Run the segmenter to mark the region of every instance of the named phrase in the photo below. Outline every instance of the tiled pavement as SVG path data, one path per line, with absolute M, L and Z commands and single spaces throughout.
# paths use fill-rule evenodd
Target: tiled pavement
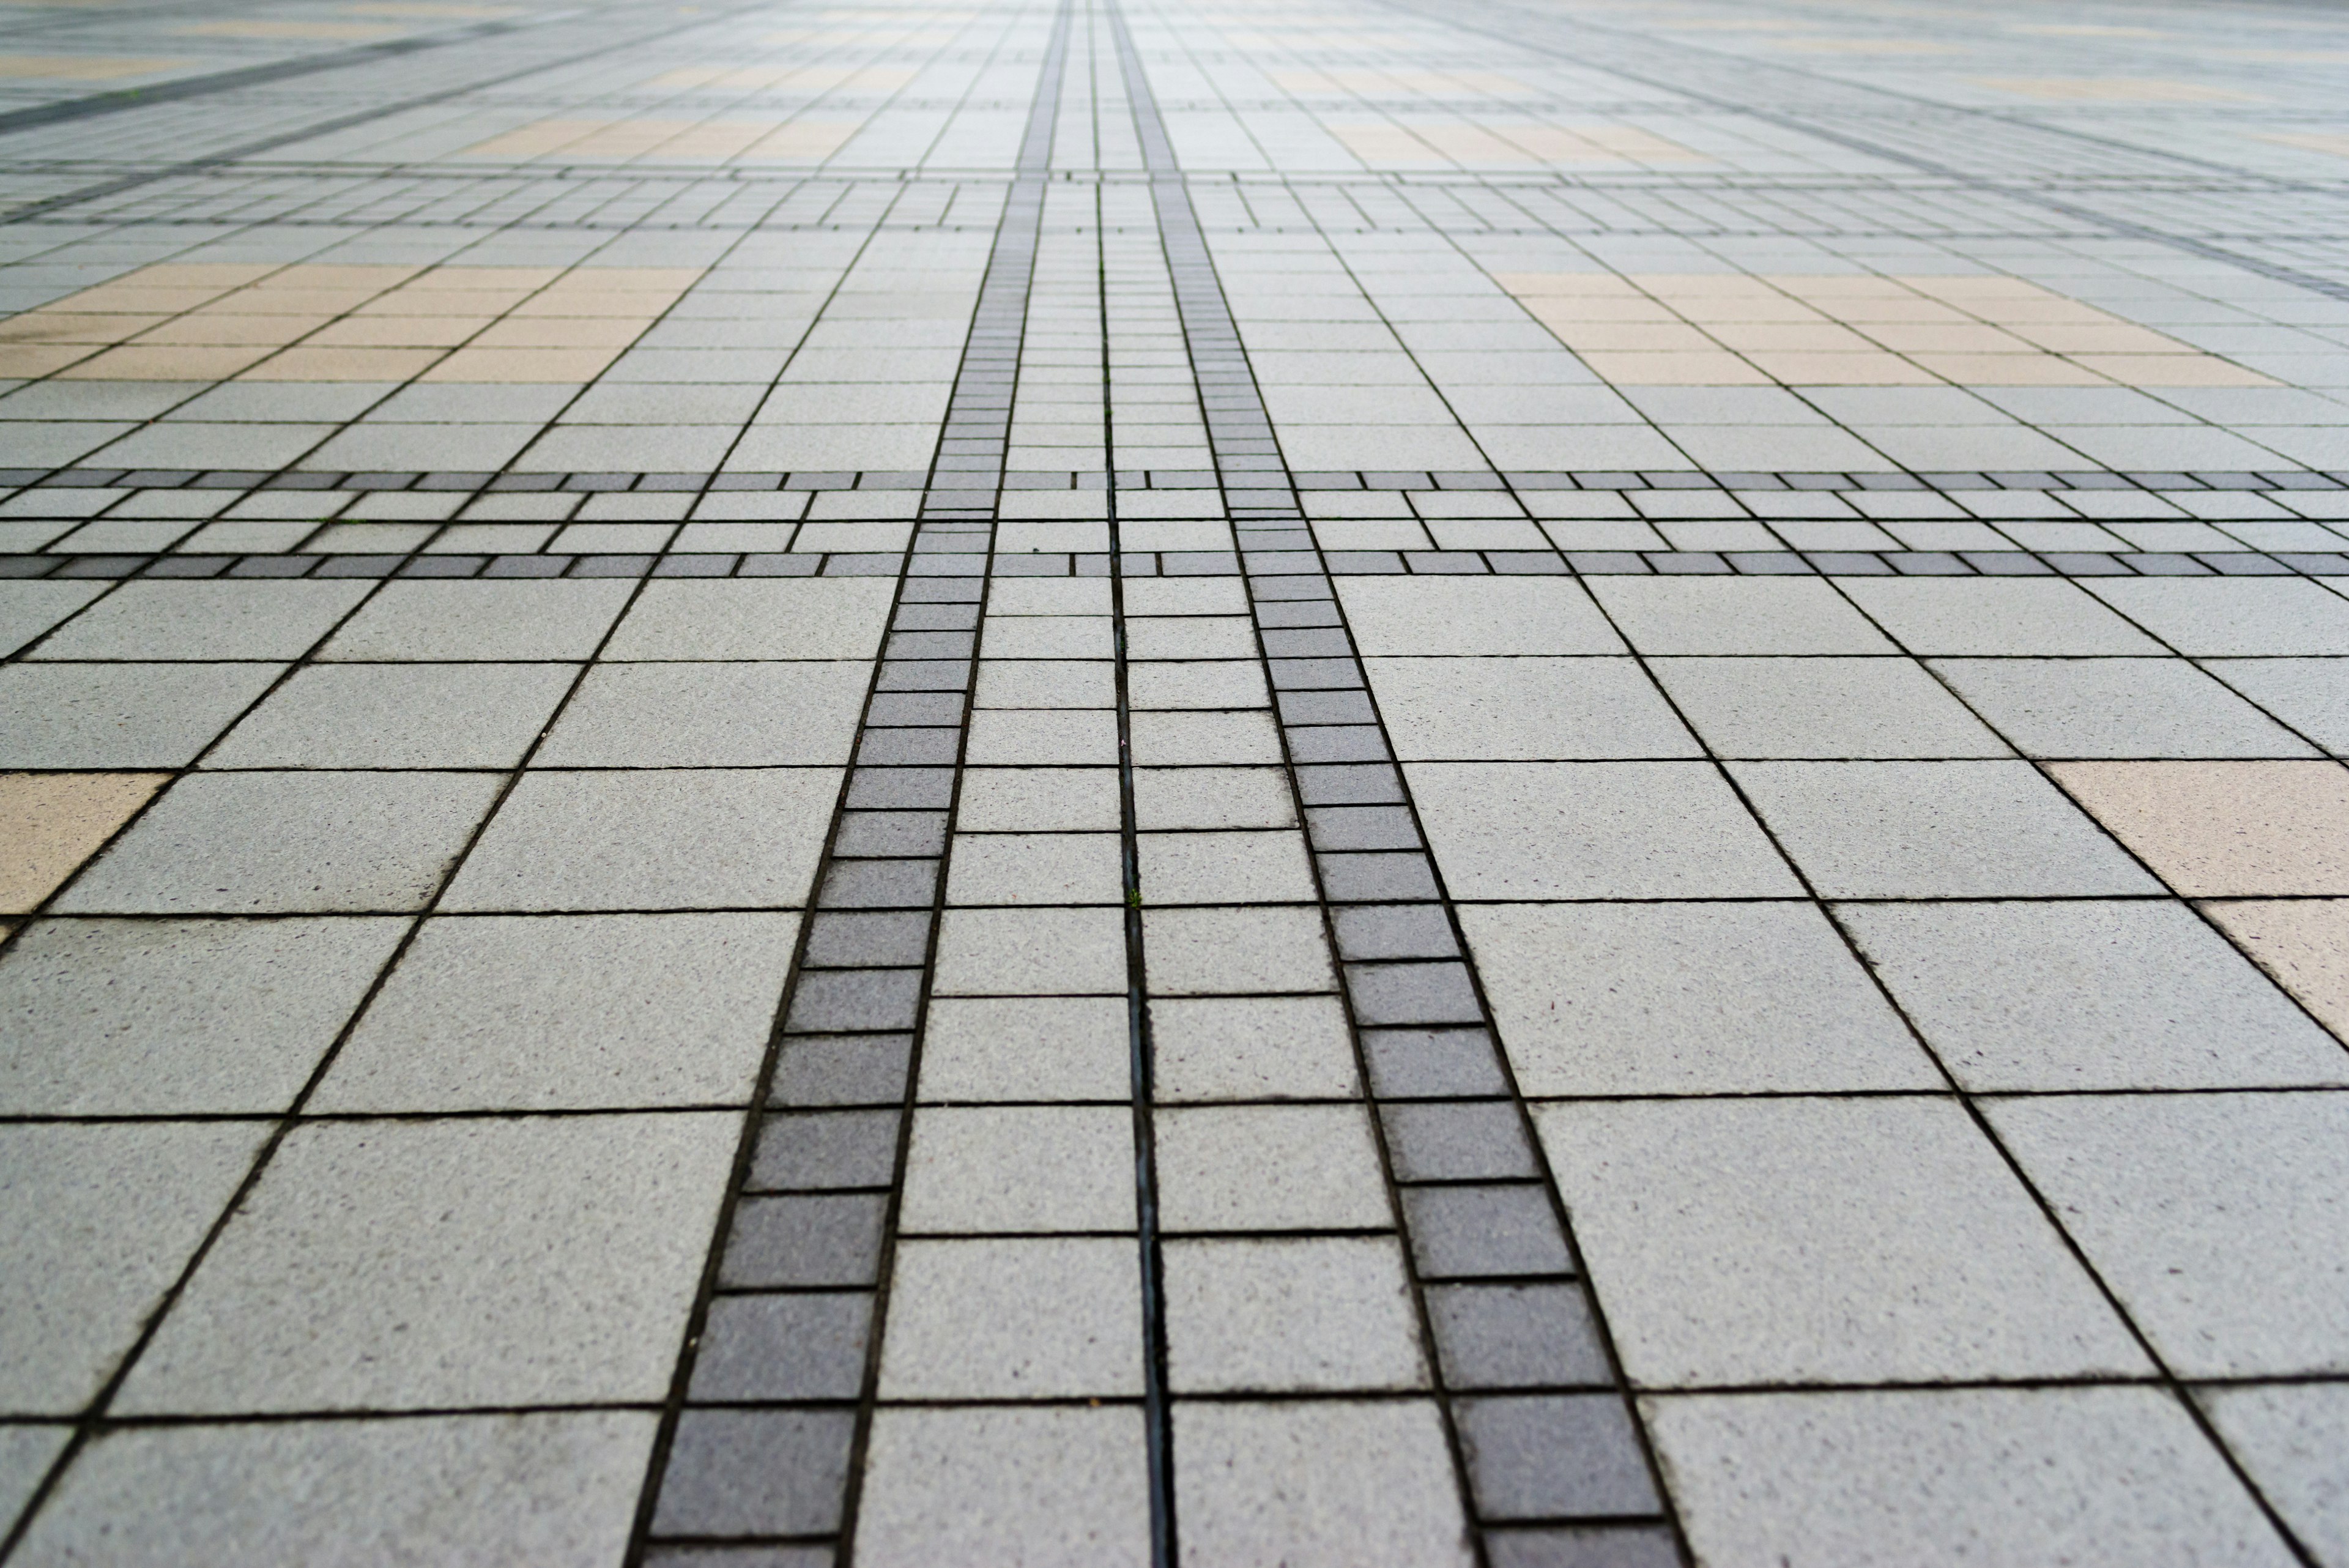
M 2349 1564 L 2349 21 L 2287 5 L 1899 7 L 1832 0 L 1340 0 L 1312 9 L 1120 0 L 726 5 L 103 0 L 0 10 L 0 1554 L 8 1563 L 1154 1564 Z

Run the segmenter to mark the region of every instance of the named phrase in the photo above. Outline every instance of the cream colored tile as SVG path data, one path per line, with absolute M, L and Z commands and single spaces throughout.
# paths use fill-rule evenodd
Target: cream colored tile
M 2064 763 L 2050 768 L 2059 784 L 2176 890 L 2189 897 L 2251 897 L 2349 893 L 2349 769 L 2330 762 L 2261 761 Z
M 0 774 L 0 913 L 28 913 L 67 878 L 170 779 L 167 774 Z
M 2294 899 L 2273 901 L 2209 901 L 2199 906 L 2254 961 L 2333 1033 L 2349 1039 L 2349 900 Z

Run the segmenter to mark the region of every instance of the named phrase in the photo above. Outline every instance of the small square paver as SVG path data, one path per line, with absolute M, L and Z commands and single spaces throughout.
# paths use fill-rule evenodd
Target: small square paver
M 1008 1400 L 1139 1396 L 1143 1381 L 1139 1249 L 1131 1239 L 1053 1237 L 945 1241 L 907 1240 L 898 1244 L 883 1347 L 879 1393 L 884 1399 Z
M 2069 901 L 1848 905 L 1837 912 L 1892 993 L 1960 1083 L 1977 1091 L 2227 1087 L 2349 1084 L 2349 1055 L 2188 908 L 2173 901 Z
M 14 1115 L 163 1116 L 280 1112 L 291 1104 L 358 1005 L 407 928 L 400 919 L 359 918 L 267 920 L 46 920 L 32 925 L 0 961 L 0 1109 Z
M 576 678 L 576 667 L 553 663 L 396 664 L 314 664 L 297 671 L 231 732 L 204 761 L 211 768 L 509 768 L 518 764 Z
M 1150 909 L 1143 916 L 1143 959 L 1149 988 L 1154 994 L 1325 992 L 1334 985 L 1327 940 L 1319 909 L 1292 907 Z
M 2349 1279 L 2349 1100 L 2339 1095 L 2242 1094 L 2220 1096 L 2086 1096 L 1994 1102 L 1988 1109 L 1993 1126 L 2166 1361 L 2186 1377 L 2338 1374 L 2349 1369 L 2349 1329 L 2338 1309 Z
M 1535 1116 L 1628 1375 L 1640 1386 L 1907 1381 L 2144 1371 L 2143 1355 L 2025 1191 L 1961 1109 L 1941 1098 L 1571 1103 L 1537 1108 Z
M 2182 895 L 2189 897 L 2265 896 L 2349 893 L 2349 770 L 2333 762 L 2115 762 L 2064 763 L 2050 769 L 2058 783 L 2100 822 Z
M 735 1147 L 737 1117 L 712 1113 L 550 1119 L 325 1124 L 290 1133 L 123 1386 L 118 1407 L 136 1413 L 427 1408 L 657 1400 L 665 1395 Z
M 0 1407 L 20 1414 L 74 1415 L 97 1395 L 245 1177 L 264 1136 L 261 1123 L 128 1123 L 122 1124 L 21 1123 L 0 1128 L 0 1203 L 11 1219 L 0 1244 Z
M 2029 764 L 2019 762 L 1938 762 L 1739 763 L 1730 768 L 1768 826 L 1820 893 L 1828 897 L 1877 898 L 2105 895 L 2156 892 L 2159 886 Z
M 804 902 L 837 794 L 839 774 L 834 769 L 774 768 L 539 773 L 525 775 L 502 803 L 448 891 L 443 906 L 454 911 L 793 908 Z
M 696 1355 L 688 1397 L 699 1403 L 853 1400 L 863 1391 L 874 1297 L 865 1292 L 722 1294 L 712 1300 Z
M 130 1568 L 161 1568 L 198 1561 L 282 1568 L 344 1554 L 384 1563 L 425 1556 L 447 1562 L 531 1561 L 564 1564 L 612 1561 L 625 1551 L 658 1421 L 651 1412 L 589 1410 L 390 1419 L 165 1426 L 117 1431 L 78 1455 L 19 1549 L 27 1561 L 56 1564 L 98 1558 Z
M 926 1106 L 916 1113 L 898 1224 L 905 1234 L 1098 1231 L 1132 1230 L 1136 1220 L 1133 1116 L 1121 1106 Z
M 1583 1288 L 1573 1283 L 1433 1285 L 1424 1294 L 1445 1386 L 1454 1390 L 1605 1385 L 1614 1380 Z
M 59 912 L 140 914 L 371 912 L 420 909 L 434 895 L 499 789 L 492 775 L 424 772 L 311 773 L 195 774 L 182 778 L 57 902 Z
M 884 1408 L 876 1413 L 867 1449 L 855 1548 L 858 1561 L 871 1568 L 924 1568 L 954 1560 L 1016 1561 L 1046 1568 L 1141 1568 L 1150 1561 L 1150 1518 L 1144 1432 L 1141 1414 L 1131 1407 Z
M 798 925 L 791 914 L 445 918 L 426 922 L 319 1085 L 314 1108 L 347 1112 L 583 1109 L 739 1102 L 748 1099 L 773 1021 Z
M 1223 1100 L 1350 1098 L 1359 1093 L 1359 1082 L 1344 1009 L 1335 997 L 1155 999 L 1149 1005 L 1154 1096 L 1161 1104 Z
M 1484 1397 L 1458 1401 L 1454 1409 L 1479 1517 L 1488 1520 L 1543 1519 L 1578 1516 L 1634 1517 L 1661 1511 L 1660 1501 L 1628 1408 L 1616 1394 L 1548 1394 Z
M 1428 1378 L 1400 1247 L 1389 1237 L 1335 1237 L 1289 1240 L 1209 1240 L 1168 1241 L 1164 1247 L 1169 1381 L 1175 1393 L 1419 1388 Z
M 1404 771 L 1451 893 L 1463 898 L 1780 898 L 1799 896 L 1800 887 L 1754 819 L 1710 763 L 1671 762 L 1533 763 L 1414 763 Z
M 1174 1417 L 1177 1506 L 1186 1552 L 1203 1562 L 1280 1563 L 1286 1568 L 1353 1568 L 1371 1563 L 1423 1564 L 1429 1568 L 1465 1568 L 1474 1561 L 1440 1415 L 1430 1400 L 1408 1399 L 1371 1403 L 1342 1401 L 1177 1403 Z
M 1158 1110 L 1153 1127 L 1161 1229 L 1167 1233 L 1244 1231 L 1384 1229 L 1394 1222 L 1367 1115 L 1357 1106 L 1199 1106 Z
M 2176 1558 L 2280 1568 L 2296 1560 L 2173 1396 L 2146 1386 L 1705 1395 L 1650 1398 L 1642 1406 L 1692 1548 L 1706 1562 L 1797 1561 L 1857 1565 L 1895 1555 L 1909 1561 L 2063 1561 L 2094 1568 L 2126 1568 Z
M 651 1526 L 656 1533 L 728 1536 L 826 1533 L 838 1528 L 843 1514 L 854 1427 L 854 1412 L 836 1409 L 688 1409 L 680 1414 Z

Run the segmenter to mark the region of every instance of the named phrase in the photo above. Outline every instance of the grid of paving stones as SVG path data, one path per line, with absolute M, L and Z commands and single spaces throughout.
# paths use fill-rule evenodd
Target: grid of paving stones
M 1467 1564 L 1494 1568 L 1998 1561 L 2349 1564 L 2349 26 L 2321 11 L 2104 4 L 1941 12 L 1728 0 L 1223 8 L 1175 0 L 715 5 L 120 0 L 0 12 L 0 1561 L 144 1563 Z

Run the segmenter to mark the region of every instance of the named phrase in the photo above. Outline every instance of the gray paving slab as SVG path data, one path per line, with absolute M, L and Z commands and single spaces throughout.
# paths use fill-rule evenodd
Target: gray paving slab
M 577 666 L 563 663 L 311 664 L 295 672 L 237 724 L 204 758 L 207 767 L 232 769 L 308 768 L 367 769 L 510 768 L 518 764 L 577 678 Z

